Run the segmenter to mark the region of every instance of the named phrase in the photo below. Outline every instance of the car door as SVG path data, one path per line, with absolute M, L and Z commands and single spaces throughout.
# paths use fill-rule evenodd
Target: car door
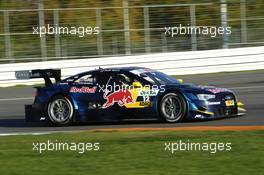
M 122 71 L 108 71 L 110 72 L 105 72 L 100 76 L 103 80 L 104 90 L 102 95 L 104 98 L 104 102 L 102 108 L 110 112 L 108 113 L 120 117 L 120 119 L 135 119 L 148 118 L 149 110 L 152 106 L 150 106 L 152 98 L 147 98 L 147 96 L 143 96 L 139 97 L 139 93 L 141 93 L 141 89 L 136 88 L 132 85 L 136 82 L 138 83 L 140 81 L 131 76 L 127 73 Z
M 131 94 L 127 88 L 131 84 L 131 80 L 122 73 L 122 71 L 116 70 L 105 70 L 99 73 L 100 91 L 99 95 L 103 97 L 102 105 L 102 109 L 109 115 L 108 117 L 113 119 L 114 120 L 122 120 L 124 117 L 128 115 L 127 110 L 125 106 L 128 103 L 132 102 L 132 98 Z
M 81 75 L 72 82 L 69 92 L 74 98 L 76 102 L 78 105 L 78 113 L 80 114 L 79 119 L 81 121 L 94 121 L 101 120 L 101 110 L 100 112 L 102 99 L 103 98 L 98 95 L 99 91 L 99 89 L 97 81 L 98 78 L 96 72 L 90 72 Z
M 129 76 L 132 82 L 131 88 L 132 86 L 132 88 L 131 92 L 134 100 L 134 103 L 126 105 L 127 109 L 133 113 L 134 117 L 134 118 L 138 119 L 149 118 L 156 118 L 157 113 L 156 104 L 158 100 L 157 96 L 158 90 L 157 92 L 157 88 L 158 87 L 153 84 L 154 82 L 147 81 L 147 80 L 137 76 L 128 72 L 127 71 L 127 76 Z

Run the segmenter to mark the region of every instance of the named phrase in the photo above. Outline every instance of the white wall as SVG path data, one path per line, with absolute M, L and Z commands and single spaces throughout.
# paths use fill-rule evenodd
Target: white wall
M 54 61 L 42 62 L 24 63 L 4 64 L 0 64 L 0 86 L 10 86 L 20 84 L 31 84 L 41 82 L 37 79 L 33 80 L 16 80 L 14 72 L 20 70 L 45 69 L 52 68 L 57 68 L 62 69 L 62 78 L 82 72 L 101 67 L 139 66 L 146 67 L 159 70 L 165 73 L 173 75 L 195 74 L 202 73 L 208 73 L 223 72 L 264 69 L 264 47 L 251 47 L 247 48 L 225 49 L 203 51 L 175 52 L 171 53 L 163 53 L 133 56 L 108 57 L 100 58 L 79 59 L 71 60 Z

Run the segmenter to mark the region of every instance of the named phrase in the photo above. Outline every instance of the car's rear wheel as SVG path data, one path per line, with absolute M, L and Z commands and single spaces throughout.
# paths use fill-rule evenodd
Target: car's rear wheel
M 169 93 L 165 95 L 164 95 L 160 102 L 160 112 L 165 121 L 170 122 L 179 122 L 183 120 L 185 118 L 187 107 L 185 100 L 181 94 L 177 93 Z
M 71 122 L 73 117 L 74 111 L 74 110 L 73 106 L 71 102 L 68 98 L 61 95 L 59 95 L 55 97 L 49 102 L 47 110 L 50 121 L 54 124 L 60 126 L 69 125 Z

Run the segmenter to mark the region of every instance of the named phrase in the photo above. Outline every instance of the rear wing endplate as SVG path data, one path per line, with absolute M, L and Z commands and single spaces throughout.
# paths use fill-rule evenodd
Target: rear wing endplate
M 15 71 L 15 75 L 16 79 L 21 80 L 25 80 L 39 78 L 43 78 L 45 82 L 45 86 L 49 86 L 52 85 L 52 82 L 50 78 L 54 78 L 56 82 L 57 83 L 61 81 L 61 70 L 59 69 L 34 69 L 36 70 L 31 70 Z

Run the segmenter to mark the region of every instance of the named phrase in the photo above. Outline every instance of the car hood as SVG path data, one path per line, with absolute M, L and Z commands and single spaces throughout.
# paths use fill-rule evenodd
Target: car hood
M 186 92 L 197 93 L 205 93 L 216 94 L 229 92 L 230 93 L 234 93 L 230 90 L 225 88 L 221 88 L 213 86 L 204 86 L 192 84 L 183 84 L 179 85 L 178 83 L 177 87 Z M 167 87 L 171 87 L 176 85 L 170 85 Z

